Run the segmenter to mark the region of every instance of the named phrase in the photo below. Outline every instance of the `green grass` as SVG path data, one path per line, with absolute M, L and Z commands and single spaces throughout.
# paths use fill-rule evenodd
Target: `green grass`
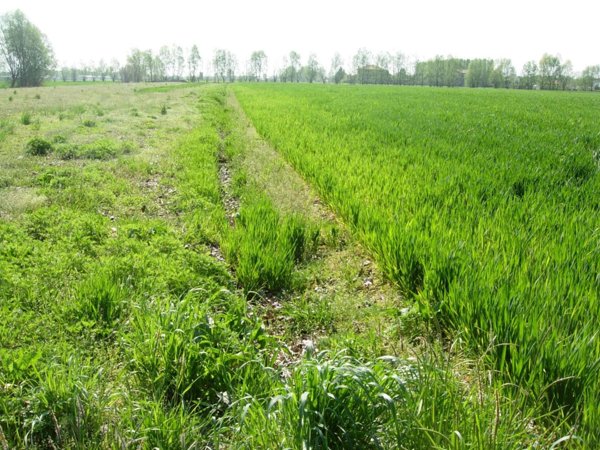
M 304 259 L 306 248 L 314 247 L 318 237 L 318 231 L 311 234 L 309 225 L 301 218 L 297 216 L 281 216 L 265 196 L 259 196 L 251 199 L 246 198 L 245 204 L 240 210 L 235 227 L 228 235 L 225 245 L 226 256 L 235 265 L 237 279 L 247 292 L 259 292 L 263 290 L 273 293 L 288 289 L 292 286 L 295 265 Z
M 178 169 L 170 151 L 202 153 L 210 149 L 194 138 L 200 133 L 212 133 L 210 126 L 198 126 L 198 109 L 180 96 L 171 99 L 171 118 L 156 123 L 152 130 L 140 135 L 134 118 L 129 115 L 131 89 L 120 87 L 121 102 L 104 101 L 106 86 L 81 94 L 77 90 L 42 89 L 36 116 L 40 118 L 40 128 L 31 131 L 9 124 L 18 122 L 20 111 L 3 111 L 3 129 L 7 130 L 0 152 L 3 179 L 0 207 L 0 303 L 4 322 L 0 328 L 1 357 L 0 428 L 2 445 L 11 448 L 112 448 L 116 445 L 179 445 L 190 434 L 189 442 L 198 442 L 198 434 L 204 433 L 218 407 L 210 402 L 222 391 L 232 391 L 236 380 L 221 377 L 225 372 L 240 377 L 257 365 L 247 364 L 247 372 L 239 368 L 245 361 L 264 360 L 260 353 L 261 331 L 258 321 L 248 318 L 242 298 L 226 291 L 235 285 L 223 266 L 205 254 L 196 235 L 183 233 L 181 229 L 194 226 L 194 211 L 185 199 L 185 181 L 191 182 L 192 175 L 177 180 Z M 21 156 L 26 142 L 37 134 L 47 137 L 58 148 L 43 159 Z M 102 104 L 101 137 L 80 127 L 80 113 L 96 109 Z M 159 109 L 162 103 L 148 96 L 137 107 L 145 115 Z M 194 176 L 204 181 L 213 170 L 213 165 L 195 167 Z M 68 159 L 60 148 L 69 144 L 78 151 Z M 199 342 L 199 318 L 206 324 L 206 338 Z M 202 380 L 195 370 L 212 368 Z M 144 150 L 132 152 L 132 142 L 138 143 Z M 218 209 L 219 196 L 207 200 Z M 68 107 L 75 113 L 56 117 Z M 206 160 L 215 163 L 215 156 L 208 151 Z M 160 332 L 172 335 L 169 341 L 162 340 Z M 203 357 L 208 350 L 216 357 L 211 360 Z M 154 348 L 164 348 L 162 360 Z M 140 375 L 130 379 L 131 369 Z M 180 335 L 178 326 L 188 332 Z
M 425 328 L 413 315 L 389 310 L 389 304 L 367 305 L 388 292 L 375 280 L 378 289 L 367 295 L 363 279 L 373 275 L 357 245 L 349 243 L 343 226 L 306 211 L 315 204 L 301 180 L 264 148 L 256 150 L 222 86 L 191 86 L 163 93 L 120 84 L 90 84 L 21 90 L 11 103 L 5 99 L 12 93 L 1 91 L 0 134 L 0 393 L 0 446 L 8 448 L 422 448 L 548 448 L 572 430 L 553 408 L 507 389 L 504 375 L 487 364 L 485 357 L 474 358 L 460 337 L 448 352 L 437 344 L 412 347 L 416 356 L 399 349 L 394 357 L 384 356 L 397 337 L 381 324 L 396 326 Z M 25 154 L 26 143 L 36 137 L 49 141 L 55 150 L 42 157 Z M 224 163 L 231 169 L 231 183 L 226 187 L 218 172 Z M 230 212 L 223 197 L 236 196 L 240 208 Z M 35 119 L 28 127 L 19 122 L 24 111 L 30 111 Z M 228 262 L 220 262 L 211 255 L 216 247 L 222 249 Z M 575 158 L 574 173 L 586 177 Z M 87 119 L 95 121 L 95 127 L 81 126 Z M 159 114 L 166 103 L 169 114 Z M 268 183 L 269 173 L 279 179 Z M 256 289 L 262 296 L 246 295 Z
M 181 83 L 177 82 L 175 83 L 170 83 L 164 84 L 157 86 L 150 86 L 138 89 L 137 92 L 141 94 L 148 93 L 166 93 L 175 90 L 183 89 L 187 89 L 194 86 L 194 84 L 186 83 Z
M 443 336 L 449 334 L 466 341 L 477 352 L 487 351 L 491 363 L 509 382 L 525 390 L 533 401 L 568 416 L 575 432 L 591 443 L 599 441 L 600 420 L 598 375 L 600 350 L 594 329 L 598 319 L 599 225 L 597 210 L 600 187 L 598 164 L 598 98 L 591 95 L 570 95 L 562 93 L 504 92 L 377 87 L 235 86 L 235 94 L 261 135 L 274 145 L 315 186 L 323 197 L 335 208 L 376 257 L 387 276 Z

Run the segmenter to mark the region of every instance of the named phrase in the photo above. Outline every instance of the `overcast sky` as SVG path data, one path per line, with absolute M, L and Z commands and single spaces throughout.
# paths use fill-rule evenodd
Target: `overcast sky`
M 299 52 L 304 63 L 312 52 L 328 70 L 332 55 L 338 50 L 348 68 L 358 48 L 365 47 L 375 53 L 400 51 L 413 58 L 425 59 L 440 55 L 467 58 L 511 58 L 518 71 L 527 60 L 539 60 L 543 53 L 559 54 L 564 60 L 570 59 L 576 72 L 588 65 L 600 64 L 599 26 L 600 4 L 598 0 L 545 1 L 507 0 L 490 2 L 485 0 L 417 0 L 403 1 L 363 0 L 298 0 L 293 2 L 282 0 L 139 1 L 123 0 L 1 0 L 0 14 L 19 8 L 47 36 L 53 47 L 60 65 L 80 64 L 116 58 L 122 62 L 132 48 L 157 50 L 163 45 L 177 44 L 187 49 L 196 43 L 205 62 L 209 62 L 216 48 L 225 48 L 237 55 L 241 68 L 253 50 L 264 49 L 269 59 L 269 73 L 282 64 L 283 57 L 292 50 Z

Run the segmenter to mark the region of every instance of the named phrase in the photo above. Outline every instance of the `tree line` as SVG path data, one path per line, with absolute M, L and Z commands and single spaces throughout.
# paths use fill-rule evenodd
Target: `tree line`
M 77 66 L 57 68 L 52 48 L 46 37 L 19 10 L 0 17 L 0 72 L 6 71 L 12 87 L 40 85 L 47 78 L 65 81 L 97 81 L 144 82 L 167 81 L 209 81 L 222 82 L 245 81 L 348 83 L 353 84 L 390 84 L 431 86 L 565 90 L 600 90 L 600 65 L 587 66 L 579 76 L 575 75 L 570 61 L 563 61 L 559 56 L 544 54 L 539 61 L 530 61 L 525 64 L 519 74 L 510 59 L 467 59 L 439 56 L 426 60 L 412 60 L 400 52 L 394 54 L 386 52 L 375 54 L 364 48 L 359 49 L 346 66 L 339 52 L 334 55 L 328 68 L 322 65 L 315 54 L 310 54 L 303 65 L 300 53 L 293 51 L 284 57 L 279 69 L 268 72 L 268 57 L 262 49 L 252 52 L 244 63 L 240 64 L 236 55 L 225 49 L 217 49 L 208 61 L 203 60 L 196 44 L 186 51 L 179 45 L 163 46 L 157 51 L 132 49 L 123 64 L 116 59 Z M 202 69 L 209 65 L 213 73 L 209 75 Z

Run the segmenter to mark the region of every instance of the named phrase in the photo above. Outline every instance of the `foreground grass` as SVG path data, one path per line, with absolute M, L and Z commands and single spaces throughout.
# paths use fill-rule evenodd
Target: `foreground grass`
M 330 317 L 303 311 L 315 304 L 305 296 L 311 257 L 321 258 L 310 242 L 313 235 L 321 245 L 335 245 L 326 224 L 285 208 L 244 169 L 252 166 L 244 155 L 248 150 L 236 129 L 237 119 L 222 87 L 140 91 L 140 87 L 99 85 L 87 88 L 76 86 L 2 92 L 2 133 L 0 142 L 0 306 L 3 319 L 0 329 L 0 445 L 4 448 L 458 448 L 518 448 L 549 445 L 563 437 L 564 426 L 525 399 L 506 395 L 501 379 L 480 360 L 465 358 L 458 343 L 453 352 L 443 353 L 435 346 L 425 348 L 414 358 L 402 353 L 387 357 L 382 346 L 368 352 L 365 345 L 350 345 L 366 330 L 346 331 L 344 339 L 304 343 L 302 352 L 292 350 L 290 344 L 315 328 L 315 316 Z M 228 219 L 219 172 L 223 159 L 243 161 L 233 170 L 234 192 L 240 199 L 239 215 Z M 262 300 L 252 292 L 284 300 L 278 322 L 283 328 L 276 338 L 266 325 Z M 35 156 L 25 150 L 32 137 L 49 142 L 48 154 Z M 229 264 L 221 263 L 209 255 L 216 248 L 223 248 Z M 324 312 L 333 298 L 326 295 L 319 300 Z

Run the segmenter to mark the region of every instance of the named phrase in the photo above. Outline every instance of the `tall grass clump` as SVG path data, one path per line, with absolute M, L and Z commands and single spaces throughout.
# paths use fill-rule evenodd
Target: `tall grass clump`
M 246 292 L 253 292 L 263 290 L 275 292 L 291 287 L 293 271 L 296 263 L 301 261 L 311 238 L 309 227 L 304 220 L 297 216 L 282 216 L 265 196 L 259 196 L 253 200 L 248 199 L 241 208 L 233 229 L 227 237 L 226 250 L 228 258 L 232 261 L 236 271 L 236 276 Z
M 598 162 L 597 110 L 600 105 L 596 95 L 566 96 L 555 93 L 443 90 L 385 87 L 268 86 L 237 86 L 234 92 L 258 131 L 294 165 L 346 221 L 379 262 L 383 271 L 406 297 L 416 302 L 423 316 L 442 337 L 461 336 L 474 352 L 485 352 L 491 365 L 509 382 L 505 390 L 507 396 L 513 384 L 529 391 L 532 403 L 542 404 L 559 416 L 567 417 L 576 435 L 592 447 L 599 442 L 600 345 L 593 327 L 600 317 L 600 305 L 597 275 L 600 271 L 599 203 L 600 173 Z M 531 110 L 531 101 L 539 106 Z
M 29 125 L 32 123 L 33 117 L 32 113 L 27 111 L 23 111 L 20 117 L 20 123 L 23 125 Z
M 290 373 L 267 400 L 249 396 L 242 398 L 237 406 L 241 409 L 239 429 L 244 438 L 240 448 L 293 448 L 301 449 L 334 448 L 394 449 L 417 448 L 518 448 L 532 446 L 549 446 L 564 436 L 547 432 L 537 426 L 544 421 L 544 412 L 528 407 L 522 399 L 513 400 L 500 395 L 501 385 L 492 374 L 476 371 L 477 378 L 462 383 L 456 372 L 456 363 L 452 369 L 448 361 L 436 356 L 428 356 L 414 362 L 392 357 L 383 357 L 367 363 L 342 353 L 333 354 L 307 349 L 306 354 L 295 364 Z
M 92 368 L 91 362 L 73 355 L 63 362 L 59 357 L 41 366 L 35 377 L 18 386 L 12 385 L 5 386 L 11 391 L 18 389 L 19 393 L 11 392 L 27 404 L 27 408 L 21 409 L 15 399 L 0 393 L 0 410 L 3 418 L 11 418 L 10 424 L 4 421 L 5 446 L 13 445 L 17 448 L 22 446 L 29 448 L 84 448 L 92 442 L 101 443 L 104 437 L 103 427 L 107 418 L 106 411 L 110 404 L 110 398 L 99 386 L 105 374 Z
M 1 121 L 0 119 L 0 142 L 3 142 L 7 136 L 13 133 L 14 133 L 14 124 L 10 122 L 10 121 L 6 119 L 2 119 Z
M 148 304 L 141 304 L 134 314 L 132 321 L 133 329 L 127 340 L 130 365 L 138 384 L 153 399 L 172 406 L 183 404 L 219 415 L 223 413 L 238 394 L 239 387 L 254 384 L 252 391 L 256 391 L 263 380 L 262 365 L 257 362 L 264 358 L 263 351 L 268 345 L 268 341 L 258 321 L 248 318 L 244 302 L 226 291 L 209 292 L 200 288 L 192 291 L 182 299 L 158 299 Z
M 107 271 L 102 270 L 93 274 L 85 280 L 78 286 L 75 294 L 80 316 L 89 321 L 103 327 L 112 328 L 121 317 L 127 301 L 127 293 L 124 287 L 114 275 Z

